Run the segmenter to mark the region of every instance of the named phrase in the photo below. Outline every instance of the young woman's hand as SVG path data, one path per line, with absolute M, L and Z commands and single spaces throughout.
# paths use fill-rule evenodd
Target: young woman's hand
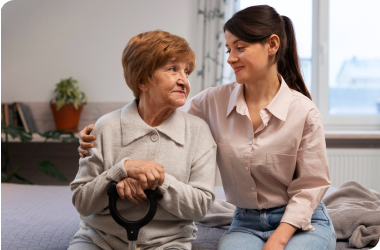
M 137 180 L 130 177 L 126 177 L 128 178 L 125 178 L 116 185 L 116 188 L 119 195 L 121 199 L 127 199 L 132 202 L 136 204 L 140 202 L 142 202 L 147 198 L 142 188 L 141 183 Z
M 262 249 L 263 250 L 284 250 L 286 245 L 280 244 L 280 243 L 273 240 L 274 241 L 272 241 L 268 239 L 268 240 Z
M 297 228 L 287 223 L 283 222 L 281 222 L 279 226 L 277 228 L 272 234 L 262 249 L 263 250 L 284 250 L 287 244 L 295 232 L 296 232 Z
M 164 167 L 161 165 L 153 161 L 128 160 L 124 162 L 124 168 L 127 172 L 128 176 L 140 181 L 143 190 L 148 189 L 152 189 L 152 190 L 156 189 L 157 185 L 162 185 L 164 181 L 165 177 Z
M 89 152 L 87 150 L 88 148 L 92 148 L 95 146 L 91 143 L 88 142 L 93 141 L 96 139 L 96 136 L 90 134 L 94 127 L 94 124 L 91 124 L 87 126 L 81 131 L 80 130 L 79 137 L 80 146 L 78 148 L 79 155 L 83 158 L 87 156 Z

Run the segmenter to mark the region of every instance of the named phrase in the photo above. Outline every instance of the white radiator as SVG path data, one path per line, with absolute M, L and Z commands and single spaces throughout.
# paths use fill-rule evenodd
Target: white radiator
M 347 181 L 352 180 L 357 182 L 363 186 L 369 189 L 373 189 L 380 192 L 380 149 L 327 149 L 327 152 L 329 164 L 330 178 L 331 178 L 332 186 L 338 187 L 342 184 Z

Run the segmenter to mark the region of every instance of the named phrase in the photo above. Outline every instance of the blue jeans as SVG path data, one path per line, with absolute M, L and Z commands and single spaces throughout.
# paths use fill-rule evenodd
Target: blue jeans
M 256 209 L 246 209 L 236 208 L 234 215 L 234 219 L 229 230 L 221 238 L 218 245 L 218 250 L 229 250 L 233 249 L 246 250 L 261 250 L 268 239 L 274 231 L 279 225 L 286 208 L 285 206 L 275 208 L 258 210 Z M 284 250 L 335 250 L 336 244 L 336 237 L 332 222 L 328 215 L 324 204 L 320 203 L 311 218 L 311 225 L 316 229 L 313 231 L 307 231 L 297 230 L 286 246 Z

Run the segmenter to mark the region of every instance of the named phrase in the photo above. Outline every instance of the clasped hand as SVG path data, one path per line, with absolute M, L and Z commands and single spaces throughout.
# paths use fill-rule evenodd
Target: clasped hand
M 153 190 L 157 188 L 157 185 L 162 185 L 165 178 L 164 167 L 156 162 L 151 161 L 129 160 L 124 162 L 124 167 L 128 175 L 128 177 L 119 182 L 116 187 L 119 195 L 122 199 L 127 199 L 136 204 L 145 200 L 146 196 L 143 190 L 149 189 Z

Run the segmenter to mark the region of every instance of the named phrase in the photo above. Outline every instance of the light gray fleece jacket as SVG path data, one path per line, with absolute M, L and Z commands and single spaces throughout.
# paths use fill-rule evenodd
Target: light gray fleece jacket
M 94 146 L 90 151 L 88 157 L 79 160 L 79 170 L 75 179 L 71 184 L 71 189 L 73 193 L 72 202 L 81 216 L 80 229 L 76 234 L 89 237 L 100 247 L 107 250 L 116 249 L 128 249 L 128 243 L 126 231 L 112 219 L 108 207 L 108 197 L 106 191 L 107 186 L 110 181 L 119 181 L 128 176 L 123 166 L 124 161 L 130 159 L 154 161 L 164 166 L 165 174 L 165 181 L 159 189 L 163 196 L 159 203 L 155 217 L 149 224 L 141 229 L 139 235 L 137 243 L 141 249 L 164 249 L 171 246 L 180 247 L 191 250 L 191 240 L 194 240 L 197 229 L 193 222 L 203 218 L 213 202 L 216 165 L 216 145 L 207 124 L 199 118 L 176 110 L 159 127 L 150 127 L 143 121 L 138 112 L 136 100 L 121 109 L 105 115 L 97 121 L 92 134 L 97 136 Z M 133 204 L 127 200 L 118 199 L 117 207 L 123 217 L 130 220 L 136 220 L 142 218 L 149 208 L 146 203 Z

